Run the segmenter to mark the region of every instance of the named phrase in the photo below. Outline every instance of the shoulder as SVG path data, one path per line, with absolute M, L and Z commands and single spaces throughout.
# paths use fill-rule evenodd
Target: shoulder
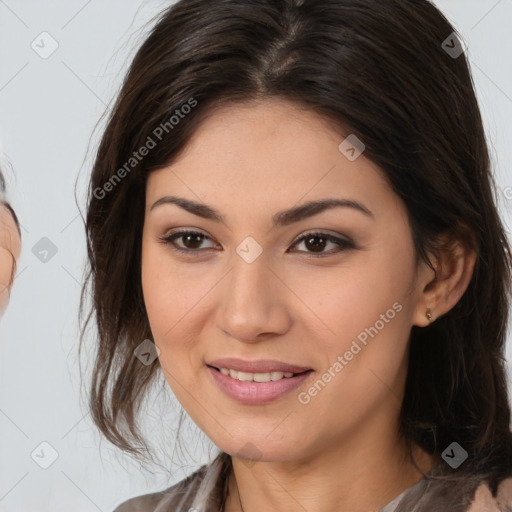
M 164 504 L 166 509 L 171 506 L 176 506 L 181 502 L 187 501 L 187 498 L 191 498 L 197 490 L 198 485 L 202 477 L 205 472 L 206 466 L 204 466 L 176 484 L 163 491 L 147 494 L 132 498 L 120 504 L 113 512 L 155 512 L 161 509 Z
M 444 476 L 449 476 L 440 480 L 427 480 L 427 485 L 424 502 L 430 510 L 452 510 L 452 512 L 512 512 L 512 476 L 502 478 L 493 494 L 489 483 L 484 475 L 480 474 L 467 475 L 464 479 L 459 478 L 453 479 L 444 471 Z
M 221 498 L 220 493 L 220 489 L 223 483 L 221 478 L 222 474 L 222 470 L 226 468 L 227 458 L 226 454 L 222 453 L 213 461 L 209 464 L 203 466 L 193 473 L 184 479 L 163 491 L 147 494 L 132 498 L 120 504 L 113 512 L 166 512 L 171 510 L 178 512 L 187 512 L 192 509 L 193 511 L 193 505 L 198 496 L 203 500 L 211 501 L 216 503 Z
M 488 485 L 482 484 L 477 488 L 470 506 L 467 512 L 512 512 L 512 476 L 502 481 L 498 487 L 496 496 L 493 496 Z
M 423 479 L 405 491 L 380 511 L 378 512 L 512 512 L 512 479 L 510 475 L 502 477 L 497 486 L 496 491 L 493 496 L 486 474 L 479 473 L 454 475 L 447 465 L 440 463 L 425 475 Z

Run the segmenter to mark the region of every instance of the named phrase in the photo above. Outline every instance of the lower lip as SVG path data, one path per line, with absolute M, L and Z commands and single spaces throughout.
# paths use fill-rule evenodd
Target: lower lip
M 305 380 L 309 378 L 313 371 L 308 371 L 289 378 L 285 377 L 280 380 L 260 383 L 251 381 L 240 381 L 225 375 L 219 371 L 211 367 L 207 366 L 207 368 L 219 388 L 230 397 L 242 403 L 254 405 L 266 403 L 277 399 L 288 393 L 302 384 Z

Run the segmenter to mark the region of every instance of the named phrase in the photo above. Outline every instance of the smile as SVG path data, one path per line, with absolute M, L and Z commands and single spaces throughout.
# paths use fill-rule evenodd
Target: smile
M 298 373 L 278 371 L 262 372 L 246 372 L 223 367 L 219 368 L 208 365 L 206 367 L 212 379 L 215 386 L 224 394 L 228 397 L 238 402 L 249 405 L 255 405 L 264 404 L 285 396 L 298 387 L 307 379 L 316 372 L 310 369 L 302 371 Z
M 282 372 L 278 371 L 262 373 L 256 373 L 237 371 L 232 369 L 222 368 L 217 369 L 224 375 L 229 376 L 234 379 L 241 381 L 252 382 L 263 382 L 278 381 L 284 378 L 290 378 L 297 374 L 295 374 L 292 372 Z

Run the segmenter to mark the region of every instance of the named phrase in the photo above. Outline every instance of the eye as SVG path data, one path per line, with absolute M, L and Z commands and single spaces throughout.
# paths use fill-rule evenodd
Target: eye
M 340 238 L 329 234 L 318 232 L 314 232 L 302 236 L 294 243 L 292 247 L 302 243 L 307 249 L 311 250 L 310 256 L 315 257 L 324 257 L 329 256 L 347 249 L 351 249 L 355 247 L 354 243 L 348 239 Z M 327 252 L 323 252 L 323 251 L 328 243 L 334 244 L 337 248 L 333 251 Z M 308 252 L 306 251 L 298 251 L 301 252 Z
M 179 251 L 183 253 L 188 253 L 192 255 L 200 255 L 198 249 L 204 239 L 211 239 L 202 233 L 197 231 L 181 231 L 173 234 L 167 237 L 160 239 L 165 243 L 173 245 L 173 250 Z M 184 245 L 181 246 L 175 242 L 181 240 Z
M 351 249 L 355 247 L 354 243 L 348 239 L 340 238 L 329 234 L 318 232 L 314 232 L 302 236 L 293 243 L 292 248 L 302 243 L 307 250 L 297 252 L 309 252 L 309 257 L 324 257 L 329 256 L 347 249 Z M 169 236 L 161 238 L 162 243 L 173 245 L 172 249 L 193 256 L 198 256 L 205 250 L 200 250 L 201 244 L 206 240 L 212 240 L 203 233 L 198 231 L 179 231 Z M 324 250 L 329 242 L 338 247 L 326 253 Z M 179 245 L 178 241 L 182 242 Z M 214 247 L 209 247 L 208 250 Z

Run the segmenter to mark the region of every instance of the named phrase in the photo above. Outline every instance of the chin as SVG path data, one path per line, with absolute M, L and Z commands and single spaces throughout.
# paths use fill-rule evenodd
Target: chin
M 239 459 L 247 465 L 250 466 L 257 462 L 275 462 L 289 460 L 298 455 L 296 449 L 297 443 L 290 442 L 289 438 L 287 443 L 280 441 L 275 441 L 252 439 L 248 438 L 237 442 L 231 441 L 222 445 L 217 445 L 220 449 L 235 458 Z

